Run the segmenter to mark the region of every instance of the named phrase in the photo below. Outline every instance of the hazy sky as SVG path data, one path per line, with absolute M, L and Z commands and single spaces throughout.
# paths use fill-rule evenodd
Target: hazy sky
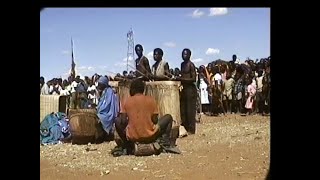
M 232 55 L 236 54 L 243 62 L 248 56 L 252 59 L 268 57 L 270 53 L 270 8 L 264 8 L 152 8 L 48 8 L 40 12 L 40 75 L 44 76 L 46 80 L 56 77 L 66 78 L 71 66 L 71 36 L 74 42 L 74 51 L 77 74 L 84 76 L 91 76 L 95 73 L 112 75 L 127 69 L 127 51 L 128 47 L 127 34 L 132 26 L 135 44 L 142 44 L 144 48 L 144 55 L 148 57 L 150 65 L 154 64 L 152 53 L 155 48 L 162 48 L 164 52 L 164 58 L 169 64 L 170 68 L 180 67 L 182 61 L 181 53 L 184 48 L 189 48 L 192 52 L 191 60 L 198 66 L 217 59 L 231 60 Z

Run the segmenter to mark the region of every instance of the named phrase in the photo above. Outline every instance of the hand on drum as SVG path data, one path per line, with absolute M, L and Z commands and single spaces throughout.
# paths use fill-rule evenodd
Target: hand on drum
M 181 81 L 181 77 L 175 77 L 170 80 L 177 81 Z

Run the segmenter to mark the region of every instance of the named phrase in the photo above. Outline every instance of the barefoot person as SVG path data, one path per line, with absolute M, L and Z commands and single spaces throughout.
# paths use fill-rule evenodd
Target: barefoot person
M 195 65 L 191 62 L 190 57 L 191 57 L 191 53 L 190 49 L 183 49 L 182 53 L 182 57 L 183 61 L 181 64 L 181 77 L 175 79 L 181 81 L 183 88 L 181 92 L 180 105 L 182 126 L 184 126 L 188 133 L 191 134 L 195 134 L 196 128 L 196 109 L 197 91 L 196 87 L 194 83 L 196 82 L 196 72 Z

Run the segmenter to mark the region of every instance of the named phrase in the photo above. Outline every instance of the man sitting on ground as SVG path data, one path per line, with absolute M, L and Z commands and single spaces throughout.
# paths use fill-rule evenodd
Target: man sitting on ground
M 98 85 L 97 89 L 100 95 L 98 96 L 100 97 L 96 108 L 97 110 L 97 115 L 101 123 L 104 130 L 107 134 L 109 137 L 113 135 L 113 124 L 115 120 L 118 115 L 119 109 L 119 103 L 116 95 L 115 95 L 113 90 L 109 84 L 109 80 L 106 76 L 101 76 L 98 80 Z
M 156 103 L 155 99 L 153 97 L 144 95 L 145 83 L 140 79 L 136 79 L 131 83 L 130 90 L 130 97 L 127 98 L 126 101 L 121 103 L 120 116 L 116 119 L 115 124 L 116 130 L 118 134 L 121 139 L 121 145 L 118 141 L 117 143 L 119 147 L 113 151 L 113 155 L 116 156 L 124 154 L 132 154 L 133 143 L 141 143 L 143 144 L 152 143 L 159 139 L 162 140 L 161 146 L 167 151 L 179 153 L 179 150 L 174 148 L 175 146 L 175 140 L 170 140 L 170 136 L 171 132 L 173 119 L 171 115 L 167 114 L 162 117 L 158 119 L 159 110 Z M 125 148 L 126 152 L 123 151 Z

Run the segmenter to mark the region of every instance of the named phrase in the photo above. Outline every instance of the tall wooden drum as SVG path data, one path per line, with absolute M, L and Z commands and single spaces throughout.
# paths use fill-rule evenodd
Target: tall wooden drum
M 130 89 L 131 81 L 119 81 L 118 83 L 119 95 L 119 99 L 122 104 L 126 99 L 126 98 L 130 96 Z
M 181 81 L 156 81 L 152 82 L 146 82 L 146 87 L 145 94 L 148 95 L 153 96 L 155 99 L 159 108 L 160 113 L 159 116 L 161 117 L 165 115 L 165 114 L 169 114 L 172 115 L 174 121 L 173 123 L 173 127 L 176 126 L 180 126 L 181 122 L 180 110 L 180 106 L 179 89 L 181 85 Z
M 116 94 L 120 93 L 119 92 L 119 84 L 118 86 L 119 82 L 120 81 L 109 81 L 109 85 L 112 87 Z
M 115 95 L 117 96 L 118 100 L 120 99 L 119 90 L 119 81 L 109 81 L 109 84 L 114 91 Z

